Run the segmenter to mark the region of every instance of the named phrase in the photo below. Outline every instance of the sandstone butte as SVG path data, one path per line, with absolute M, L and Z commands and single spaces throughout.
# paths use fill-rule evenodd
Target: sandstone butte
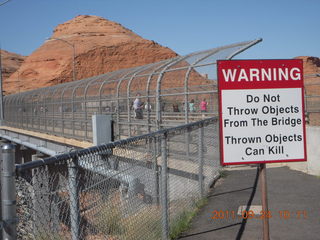
M 117 23 L 97 16 L 80 15 L 70 20 L 57 26 L 54 30 L 51 38 L 59 38 L 74 44 L 76 55 L 76 79 L 83 79 L 121 69 L 139 66 L 159 61 L 177 56 L 175 52 L 152 41 L 144 39 L 128 29 Z M 26 57 L 4 51 L 2 58 L 4 69 L 4 88 L 5 94 L 15 93 L 54 85 L 66 82 L 72 81 L 72 47 L 64 42 L 59 40 L 46 40 L 43 45 L 33 52 L 30 56 Z M 320 73 L 320 59 L 316 57 L 303 56 L 295 58 L 303 59 L 305 75 L 311 74 Z M 193 80 L 197 80 L 191 85 L 204 84 L 209 83 L 198 74 L 192 73 Z M 319 77 L 309 77 L 305 79 L 305 84 L 310 84 L 319 83 Z M 310 86 L 306 88 L 308 94 L 320 93 L 320 84 L 318 89 Z M 179 79 L 178 72 L 172 78 Z M 170 85 L 169 81 L 166 85 Z
M 141 37 L 117 23 L 97 16 L 80 15 L 58 26 L 54 29 L 51 39 L 55 38 L 59 38 L 67 41 L 75 46 L 76 80 L 83 79 L 121 69 L 139 66 L 159 61 L 177 56 L 175 52 L 154 42 Z M 7 94 L 18 92 L 18 89 L 25 91 L 72 81 L 72 62 L 73 50 L 71 46 L 60 40 L 46 40 L 43 45 L 38 48 L 29 56 L 25 60 L 19 69 L 19 83 L 17 83 L 18 73 L 12 74 L 9 78 L 4 80 L 4 89 Z

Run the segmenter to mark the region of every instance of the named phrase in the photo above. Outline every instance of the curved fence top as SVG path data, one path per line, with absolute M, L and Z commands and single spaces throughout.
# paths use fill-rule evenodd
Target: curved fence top
M 263 40 L 257 39 L 193 53 L 142 66 L 111 72 L 89 78 L 11 95 L 5 96 L 4 101 L 4 123 L 9 126 L 89 141 L 92 142 L 91 116 L 95 114 L 107 114 L 112 115 L 115 125 L 115 138 L 119 139 L 144 133 L 148 133 L 161 129 L 195 121 L 203 118 L 200 102 L 206 100 L 208 104 L 205 117 L 213 117 L 217 112 L 216 61 L 222 59 L 229 59 Z M 143 120 L 137 118 L 136 113 L 133 109 L 133 101 L 139 97 L 144 106 L 144 113 Z M 193 103 L 194 107 L 189 108 L 189 102 Z
M 204 83 L 209 80 L 216 80 L 216 74 L 215 68 L 206 66 L 215 64 L 217 59 L 230 59 L 237 54 L 243 51 L 261 41 L 259 38 L 258 40 L 248 41 L 216 48 L 204 51 L 192 53 L 185 56 L 179 56 L 159 62 L 132 68 L 119 70 L 96 76 L 72 82 L 65 83 L 57 85 L 5 96 L 5 102 L 28 101 L 37 101 L 45 99 L 49 100 L 65 99 L 67 98 L 72 99 L 81 98 L 85 99 L 93 97 L 98 98 L 104 96 L 109 96 L 109 98 L 120 97 L 130 97 L 130 92 L 140 92 L 142 95 L 144 91 L 156 90 L 157 82 L 159 75 L 167 74 L 183 70 L 188 71 L 193 70 L 189 77 Z M 173 78 L 180 77 L 179 81 L 172 81 L 169 88 L 181 87 L 185 84 L 181 79 L 185 81 L 188 76 L 182 76 L 185 74 L 170 74 Z M 168 88 L 167 86 L 161 86 L 162 89 Z

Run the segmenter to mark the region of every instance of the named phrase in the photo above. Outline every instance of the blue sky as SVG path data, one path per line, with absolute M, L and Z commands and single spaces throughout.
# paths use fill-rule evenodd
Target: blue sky
M 314 0 L 232 0 L 107 0 L 12 0 L 0 6 L 0 44 L 3 49 L 23 55 L 29 55 L 44 43 L 45 39 L 51 36 L 53 30 L 56 26 L 73 18 L 78 15 L 83 14 L 100 16 L 119 23 L 146 39 L 153 40 L 164 46 L 171 48 L 179 54 L 184 55 L 195 51 L 208 49 L 238 42 L 263 38 L 262 42 L 241 54 L 237 58 L 267 59 L 290 58 L 297 56 L 313 56 L 320 57 L 320 0 Z M 0 4 L 6 2 L 6 0 L 0 0 Z

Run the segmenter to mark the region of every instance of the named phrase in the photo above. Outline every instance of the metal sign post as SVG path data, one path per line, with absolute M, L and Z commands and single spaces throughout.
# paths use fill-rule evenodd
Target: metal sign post
M 258 167 L 260 167 L 259 172 L 260 179 L 261 185 L 261 192 L 262 206 L 262 210 L 264 214 L 263 223 L 263 240 L 268 240 L 270 239 L 269 234 L 269 213 L 268 204 L 267 189 L 266 170 L 266 165 L 267 164 L 263 163 Z

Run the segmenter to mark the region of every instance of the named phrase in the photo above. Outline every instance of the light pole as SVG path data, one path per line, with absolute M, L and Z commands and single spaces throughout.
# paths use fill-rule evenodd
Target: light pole
M 0 2 L 0 6 L 4 5 L 5 4 L 11 0 L 7 0 L 5 1 L 1 3 Z
M 18 75 L 17 79 L 18 91 L 20 94 L 20 72 L 18 70 L 16 71 Z
M 76 79 L 75 64 L 75 46 L 74 44 L 69 42 L 65 40 L 60 38 L 53 37 L 51 38 L 47 38 L 47 40 L 58 40 L 64 42 L 70 46 L 72 47 L 73 51 L 73 81 L 77 80 Z
M 1 126 L 4 119 L 3 100 L 3 86 L 2 69 L 2 50 L 0 45 L 0 124 Z

